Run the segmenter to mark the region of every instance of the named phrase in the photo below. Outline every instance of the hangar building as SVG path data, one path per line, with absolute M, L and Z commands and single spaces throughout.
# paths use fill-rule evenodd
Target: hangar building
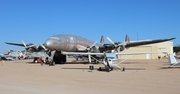
M 134 59 L 158 59 L 159 57 L 162 58 L 168 58 L 168 54 L 172 54 L 173 52 L 173 42 L 168 41 L 166 42 L 159 43 L 148 45 L 139 46 L 135 47 L 131 47 L 127 49 L 126 49 L 123 51 L 121 52 L 168 52 L 166 53 L 162 53 L 152 54 L 148 54 L 132 55 L 120 55 L 120 58 L 125 59 L 125 58 Z

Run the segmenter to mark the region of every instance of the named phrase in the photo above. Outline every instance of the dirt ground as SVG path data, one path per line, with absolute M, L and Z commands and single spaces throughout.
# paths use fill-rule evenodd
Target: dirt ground
M 38 62 L 38 64 L 32 63 L 32 60 L 23 60 L 7 61 L 4 63 L 0 62 L 0 94 L 180 94 L 180 67 L 168 68 L 168 59 L 158 60 L 128 60 L 119 65 L 127 69 L 123 72 L 120 70 L 116 69 L 110 72 L 102 71 L 97 71 L 96 69 L 104 66 L 101 64 L 86 64 L 81 61 L 78 62 L 71 58 L 68 59 L 68 63 L 60 65 L 60 64 L 53 66 L 45 65 L 41 66 Z M 91 71 L 89 70 L 89 66 L 94 66 L 95 70 Z

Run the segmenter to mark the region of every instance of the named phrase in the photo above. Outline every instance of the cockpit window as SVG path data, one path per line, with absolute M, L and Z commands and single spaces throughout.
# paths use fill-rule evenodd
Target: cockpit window
M 50 39 L 59 40 L 59 38 L 57 37 L 50 37 Z

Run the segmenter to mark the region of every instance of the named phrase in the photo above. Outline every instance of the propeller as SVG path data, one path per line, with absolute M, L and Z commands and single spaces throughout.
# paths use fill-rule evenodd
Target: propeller
M 114 45 L 116 48 L 117 44 L 116 46 L 113 41 L 108 37 L 106 37 L 108 41 Z
M 45 51 L 49 56 L 52 56 L 51 50 L 48 50 L 43 44 L 39 43 L 40 45 Z
M 119 53 L 120 53 L 121 48 L 123 48 L 124 50 L 126 42 L 120 43 L 119 42 L 115 43 L 108 37 L 106 37 L 109 42 L 115 46 L 115 51 Z
M 97 42 L 94 42 L 91 46 L 86 48 L 86 50 L 90 53 L 92 47 L 96 45 L 95 44 L 99 41 L 95 41 Z M 91 55 L 90 54 L 88 55 L 89 63 L 91 62 Z
M 27 46 L 23 40 L 21 40 L 21 41 L 25 48 L 27 48 Z
M 32 47 L 37 46 L 33 44 L 34 45 L 31 45 L 27 46 L 25 42 L 22 40 L 21 41 L 24 46 L 26 50 L 27 49 L 28 49 Z
M 39 43 L 42 48 L 46 51 L 48 51 L 48 49 L 46 49 L 46 48 L 43 44 Z
M 87 51 L 89 52 L 94 45 L 95 47 L 95 44 L 99 41 L 95 41 L 97 42 L 94 42 L 91 46 L 86 48 Z

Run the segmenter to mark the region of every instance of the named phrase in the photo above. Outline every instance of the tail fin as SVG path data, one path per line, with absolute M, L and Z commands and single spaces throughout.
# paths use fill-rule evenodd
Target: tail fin
M 102 34 L 100 42 L 102 46 L 103 44 L 104 46 L 104 36 Z
M 9 51 L 8 50 L 7 55 L 11 55 L 11 52 Z
M 19 56 L 23 56 L 23 53 L 20 51 L 18 51 Z
M 173 55 L 176 56 L 176 53 L 174 51 Z
M 125 40 L 125 42 L 130 42 L 130 39 L 128 35 L 126 35 Z
M 169 63 L 170 65 L 178 63 L 177 62 L 177 61 L 174 56 L 173 54 L 169 54 L 169 58 L 167 59 L 169 59 Z

